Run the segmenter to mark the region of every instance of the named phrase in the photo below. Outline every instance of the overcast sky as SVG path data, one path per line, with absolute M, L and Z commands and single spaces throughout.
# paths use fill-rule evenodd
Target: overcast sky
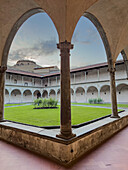
M 55 47 L 58 42 L 58 37 L 57 32 L 53 23 L 49 17 L 46 13 L 40 13 L 34 15 L 27 20 L 20 28 L 17 33 L 13 41 L 10 49 L 8 61 L 8 65 L 13 65 L 19 60 L 24 59 L 28 59 L 33 60 L 38 64 L 42 66 L 56 65 L 60 68 L 60 61 L 59 50 Z M 73 35 L 72 42 L 74 44 L 74 48 L 71 52 L 71 68 L 84 66 L 87 65 L 103 62 L 105 62 L 107 57 L 106 56 L 105 50 L 101 39 L 99 35 L 99 34 L 94 26 L 87 18 L 83 17 L 81 17 L 77 25 Z

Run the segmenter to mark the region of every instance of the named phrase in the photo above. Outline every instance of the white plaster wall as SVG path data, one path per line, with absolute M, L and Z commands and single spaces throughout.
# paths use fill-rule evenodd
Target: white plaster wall
M 109 75 L 108 68 L 100 68 L 99 71 L 99 79 L 100 81 L 109 80 Z
M 125 79 L 127 75 L 126 74 L 125 66 L 123 65 L 119 65 L 117 66 L 116 67 L 115 78 L 118 79 L 122 79 L 124 77 Z
M 104 101 L 102 102 L 109 103 L 111 100 L 110 91 L 110 87 L 108 86 L 103 86 L 105 87 L 101 88 L 100 94 L 100 98 Z
M 26 90 L 23 94 L 23 102 L 32 102 L 32 93 L 30 91 Z
M 14 92 L 12 95 L 11 93 L 10 102 L 11 103 L 21 103 L 21 94 L 16 94 L 16 96 L 15 96 Z
M 128 103 L 128 84 L 127 86 L 123 86 L 120 90 L 120 88 L 118 89 L 117 87 L 117 102 L 120 103 Z
M 85 96 L 85 90 L 82 88 L 77 88 L 76 93 L 76 102 L 83 103 L 84 103 L 86 99 Z
M 93 99 L 98 98 L 98 90 L 94 87 L 89 87 L 87 91 L 87 103 L 89 99 Z
M 9 93 L 5 88 L 5 97 L 4 101 L 5 105 L 7 103 L 9 103 Z
M 87 82 L 98 81 L 98 77 L 97 70 L 89 70 L 87 75 L 86 76 L 86 80 Z

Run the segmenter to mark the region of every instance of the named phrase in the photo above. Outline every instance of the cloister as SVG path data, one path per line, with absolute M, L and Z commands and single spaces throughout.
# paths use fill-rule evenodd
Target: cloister
M 39 97 L 48 98 L 52 98 L 57 99 L 60 103 L 60 73 L 56 73 L 48 75 L 40 76 L 40 78 L 38 74 L 28 75 L 23 72 L 12 73 L 11 71 L 7 70 L 6 74 L 5 87 L 5 103 L 21 103 L 32 102 Z M 109 103 L 111 102 L 110 91 L 110 86 L 109 75 L 107 71 L 106 71 L 108 68 L 107 64 L 100 64 L 100 68 L 99 65 L 98 63 L 95 67 L 93 65 L 86 69 L 87 65 L 84 69 L 80 67 L 78 71 L 73 70 L 72 69 L 70 73 L 71 87 L 71 102 L 73 102 L 84 103 L 84 102 L 88 103 L 89 99 L 102 98 L 104 103 Z M 127 79 L 127 74 L 124 63 L 123 61 L 118 61 L 118 63 L 116 63 L 116 82 L 117 102 L 120 103 L 127 103 L 128 88 Z M 34 84 L 32 83 L 35 82 Z
M 127 79 L 116 86 L 115 77 L 115 64 L 119 53 L 122 53 L 126 71 L 126 75 L 128 75 L 128 33 L 128 5 L 127 0 L 62 0 L 64 1 L 56 0 L 12 0 L 1 0 L 0 3 L 0 73 L 0 138 L 9 142 L 53 159 L 58 161 L 64 164 L 68 164 L 75 160 L 82 155 L 92 149 L 123 128 L 128 125 L 128 121 L 127 111 L 118 115 L 117 106 L 117 97 L 123 95 L 124 99 L 128 96 L 124 97 L 125 91 L 127 88 Z M 58 99 L 61 94 L 60 105 L 61 103 L 60 116 L 61 119 L 60 124 L 60 130 L 54 131 L 43 130 L 40 128 L 31 127 L 30 129 L 24 125 L 19 125 L 15 123 L 10 123 L 4 120 L 4 99 L 5 75 L 7 68 L 8 54 L 13 38 L 20 27 L 30 16 L 42 12 L 46 12 L 54 23 L 58 36 L 58 42 L 57 47 L 60 52 L 61 61 L 60 62 L 61 67 L 60 80 L 60 89 L 53 90 L 45 88 L 44 91 L 29 91 L 26 89 L 21 92 L 19 89 L 12 90 L 10 93 L 14 100 L 15 96 L 19 96 L 19 101 L 26 97 L 26 94 L 36 96 L 41 94 L 44 97 L 57 95 Z M 72 37 L 76 26 L 81 16 L 87 17 L 96 27 L 101 37 L 106 51 L 108 68 L 110 84 L 104 84 L 104 87 L 101 82 L 100 87 L 93 85 L 89 87 L 78 86 L 71 89 L 70 82 L 70 51 L 73 50 Z M 106 95 L 101 92 L 109 92 L 111 97 L 112 112 L 111 117 L 107 118 L 99 123 L 95 122 L 93 125 L 89 125 L 80 129 L 72 129 L 71 118 L 71 97 L 73 93 L 76 94 L 74 100 L 78 100 L 80 94 L 86 94 L 86 100 L 88 100 L 91 94 L 92 96 Z M 7 88 L 5 94 L 9 96 L 9 91 Z M 84 98 L 81 97 L 81 103 Z M 121 88 L 124 90 L 120 93 Z M 30 100 L 29 96 L 26 100 Z M 125 83 L 125 88 L 123 88 Z

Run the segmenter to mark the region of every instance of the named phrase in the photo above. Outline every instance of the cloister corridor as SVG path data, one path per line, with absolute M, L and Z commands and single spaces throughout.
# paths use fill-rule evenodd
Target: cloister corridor
M 87 155 L 85 155 L 70 167 L 66 167 L 66 168 L 58 164 L 38 155 L 32 153 L 26 150 L 24 150 L 20 148 L 5 142 L 1 141 L 0 142 L 0 149 L 1 153 L 0 162 L 0 169 L 3 170 L 29 170 L 27 169 L 36 170 L 63 170 L 67 169 L 74 170 L 105 170 L 126 170 L 128 169 L 127 165 L 128 151 L 128 127 L 127 127 L 121 131 L 105 142 Z

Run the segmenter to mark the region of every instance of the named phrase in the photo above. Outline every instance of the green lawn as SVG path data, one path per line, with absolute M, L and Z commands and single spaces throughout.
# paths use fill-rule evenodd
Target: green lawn
M 23 105 L 27 103 L 17 103 L 15 104 L 6 104 L 3 106 L 12 106 L 19 105 Z
M 85 105 L 96 106 L 100 106 L 111 107 L 111 104 L 106 103 L 108 104 L 96 104 L 82 103 L 73 103 L 71 104 L 81 105 Z M 128 104 L 118 104 L 118 107 L 127 108 L 128 108 Z
M 41 110 L 39 109 L 35 110 L 32 105 L 27 105 L 29 106 L 24 106 L 9 108 L 5 108 L 5 119 L 18 122 L 34 125 L 40 126 L 59 125 L 60 123 L 60 108 L 56 109 L 47 109 Z M 92 120 L 112 113 L 110 109 L 98 108 L 94 108 L 78 106 L 72 106 L 71 111 L 72 109 L 72 123 L 73 125 L 78 124 Z

